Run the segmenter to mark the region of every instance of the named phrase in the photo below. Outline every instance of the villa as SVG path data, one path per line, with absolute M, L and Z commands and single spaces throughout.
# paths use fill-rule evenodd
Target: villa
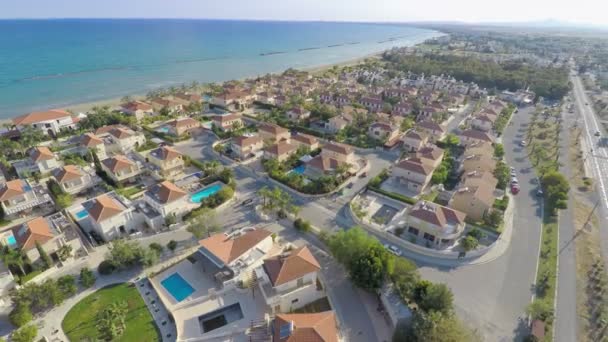
M 174 100 L 181 102 L 186 105 L 189 105 L 193 103 L 199 103 L 203 100 L 202 99 L 201 95 L 193 93 L 187 93 L 181 92 L 183 93 L 178 93 L 174 95 Z
M 0 188 L 0 199 L 2 208 L 5 214 L 11 216 L 42 206 L 52 206 L 53 202 L 45 187 L 40 185 L 33 186 L 26 180 L 16 179 L 3 184 L 2 188 Z
M 415 157 L 420 159 L 422 162 L 432 166 L 434 170 L 441 164 L 444 154 L 444 150 L 432 144 L 428 144 L 423 147 L 419 149 L 415 152 Z
M 297 122 L 306 119 L 310 117 L 311 113 L 311 112 L 302 107 L 294 107 L 285 113 L 286 117 L 291 121 Z
M 280 162 L 287 160 L 291 155 L 295 154 L 298 150 L 298 145 L 282 140 L 284 141 L 279 141 L 279 142 L 264 149 L 264 159 L 276 159 Z
M 481 131 L 473 129 L 463 131 L 459 134 L 460 140 L 460 144 L 464 146 L 468 146 L 473 144 L 482 143 L 493 143 L 494 141 L 493 137 L 486 132 Z
M 257 280 L 267 304 L 274 313 L 291 312 L 325 296 L 325 292 L 318 286 L 318 273 L 320 269 L 320 265 L 309 249 L 305 246 L 295 249 L 286 251 L 280 254 L 264 260 L 263 265 L 255 270 Z
M 495 170 L 497 162 L 492 156 L 485 154 L 469 154 L 464 156 L 462 163 L 462 170 L 466 173 L 475 172 L 473 171 L 484 172 L 492 172 Z
M 397 163 L 392 170 L 391 177 L 394 177 L 400 184 L 405 185 L 406 189 L 413 192 L 416 195 L 420 194 L 426 187 L 430 181 L 434 170 L 433 166 L 425 163 L 420 158 L 409 158 Z
M 135 216 L 135 209 L 131 202 L 114 192 L 110 192 L 102 195 L 83 203 L 84 211 L 84 215 L 90 217 L 90 228 L 102 237 L 105 241 L 109 241 L 113 239 L 118 238 L 123 234 L 127 233 L 136 228 L 139 223 Z
M 495 189 L 498 183 L 498 181 L 491 172 L 483 171 L 471 171 L 473 172 L 466 173 L 463 178 L 462 184 L 467 187 L 480 186 L 486 186 L 492 189 Z
M 403 145 L 404 149 L 409 152 L 414 152 L 419 149 L 427 143 L 428 139 L 427 135 L 421 132 L 411 129 L 404 134 L 401 138 Z
M 263 123 L 258 126 L 258 133 L 266 143 L 266 141 L 273 143 L 278 142 L 284 140 L 289 140 L 291 136 L 289 130 L 278 125 L 269 123 Z
M 54 169 L 60 166 L 60 162 L 52 151 L 47 146 L 39 146 L 32 148 L 28 151 L 29 159 L 21 160 L 13 164 L 17 173 L 20 178 L 25 178 L 34 173 L 38 173 L 42 175 L 49 173 Z
M 450 207 L 465 213 L 470 219 L 477 221 L 481 221 L 492 209 L 495 199 L 494 192 L 494 188 L 483 184 L 476 186 L 468 186 L 460 187 L 454 194 L 450 202 Z
M 355 165 L 356 163 L 354 152 L 354 150 L 351 146 L 334 142 L 331 142 L 324 145 L 322 149 L 321 154 L 323 157 L 335 159 L 340 162 L 347 163 L 351 165 Z
M 72 116 L 69 112 L 63 110 L 56 109 L 40 112 L 34 112 L 11 119 L 13 123 L 19 130 L 28 125 L 34 128 L 40 130 L 44 133 L 49 135 L 54 136 L 64 130 L 71 130 L 75 128 L 78 120 Z
M 428 138 L 430 142 L 434 142 L 438 141 L 443 140 L 447 134 L 447 130 L 445 126 L 431 121 L 421 121 L 416 126 L 417 130 L 423 132 Z
M 233 137 L 230 145 L 232 150 L 236 157 L 243 159 L 255 154 L 263 149 L 264 143 L 262 137 L 255 135 L 257 136 L 243 136 Z
M 224 115 L 217 115 L 213 116 L 212 121 L 213 125 L 222 131 L 231 131 L 236 127 L 242 127 L 243 123 L 242 122 L 241 116 L 235 113 L 231 113 Z
M 89 152 L 89 150 L 93 150 L 96 154 L 100 161 L 107 158 L 106 150 L 104 142 L 101 138 L 92 133 L 86 133 L 80 137 L 80 150 L 79 154 L 83 156 L 87 155 Z
M 116 155 L 101 161 L 101 166 L 102 170 L 106 172 L 109 177 L 117 183 L 134 181 L 136 177 L 140 175 L 142 170 L 138 162 L 132 160 L 123 155 Z
M 151 151 L 146 155 L 147 161 L 154 166 L 155 172 L 159 178 L 168 179 L 174 179 L 182 174 L 185 166 L 182 154 L 173 148 L 168 146 L 164 146 L 159 148 L 158 148 Z
M 341 341 L 339 336 L 336 317 L 333 311 L 315 313 L 301 313 L 277 314 L 272 324 L 272 333 L 273 335 L 272 342 L 336 342 Z
M 134 116 L 138 122 L 147 116 L 154 116 L 154 110 L 152 105 L 142 101 L 132 101 L 121 105 L 121 111 L 126 114 Z
M 471 122 L 471 127 L 477 130 L 487 132 L 492 130 L 494 123 L 497 119 L 499 117 L 490 115 L 489 114 L 479 113 L 473 117 L 473 119 Z
M 408 234 L 417 238 L 422 237 L 430 247 L 439 248 L 447 246 L 452 246 L 464 231 L 465 225 L 465 213 L 434 203 L 425 201 L 420 201 L 407 210 L 405 227 Z
M 307 148 L 311 151 L 313 151 L 319 148 L 320 147 L 319 140 L 315 137 L 311 135 L 300 133 L 298 133 L 298 134 L 291 137 L 291 141 L 299 147 Z
M 161 183 L 154 185 L 145 192 L 143 198 L 144 202 L 158 212 L 163 219 L 171 215 L 173 215 L 178 218 L 192 209 L 188 201 L 188 195 L 185 191 L 169 181 L 165 181 Z M 152 227 L 156 226 L 156 224 L 148 223 Z
M 392 126 L 391 124 L 383 122 L 376 122 L 369 126 L 368 132 L 368 136 L 374 139 L 390 142 L 399 137 L 400 132 L 398 127 Z
M 325 127 L 330 132 L 335 133 L 345 128 L 349 125 L 349 121 L 344 118 L 343 116 L 339 115 L 333 117 L 329 119 Z
M 171 121 L 167 123 L 168 133 L 174 136 L 179 137 L 185 134 L 190 134 L 191 131 L 200 127 L 201 127 L 201 123 L 197 120 L 187 117 L 185 118 L 179 118 Z
M 69 194 L 76 194 L 81 193 L 95 186 L 100 183 L 101 179 L 96 175 L 95 170 L 90 167 L 84 167 L 73 165 L 65 165 L 67 166 L 53 170 L 53 177 L 63 191 Z
M 168 98 L 155 98 L 150 101 L 152 106 L 156 112 L 160 112 L 162 109 L 166 109 L 170 113 L 177 113 L 182 111 L 183 110 L 183 106 L 182 102 L 178 101 Z
M 112 128 L 108 131 L 106 149 L 108 152 L 121 153 L 127 153 L 133 151 L 138 147 L 144 144 L 146 140 L 144 134 L 140 132 L 136 132 L 126 127 L 121 126 L 117 126 Z

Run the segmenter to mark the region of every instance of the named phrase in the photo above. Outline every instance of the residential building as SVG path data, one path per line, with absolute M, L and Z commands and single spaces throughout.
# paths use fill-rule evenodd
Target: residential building
M 497 161 L 493 158 L 485 154 L 476 154 L 472 155 L 466 154 L 462 162 L 462 170 L 466 173 L 475 172 L 473 171 L 482 172 L 489 172 L 491 173 L 495 170 Z
M 495 200 L 494 194 L 494 188 L 484 185 L 477 186 L 468 186 L 460 187 L 454 194 L 450 202 L 450 207 L 465 213 L 471 219 L 475 221 L 481 221 L 484 217 L 491 210 Z
M 298 133 L 298 134 L 291 137 L 291 141 L 299 147 L 307 148 L 311 151 L 313 151 L 319 148 L 320 146 L 319 142 L 317 138 L 311 135 L 300 133 Z
M 99 196 L 82 204 L 90 217 L 91 227 L 96 233 L 106 241 L 109 241 L 135 230 L 140 221 L 135 218 L 135 208 L 131 202 L 114 192 L 110 192 Z
M 344 144 L 333 142 L 331 142 L 324 145 L 321 152 L 321 156 L 328 158 L 332 158 L 344 163 L 347 163 L 351 165 L 355 165 L 356 163 L 355 157 L 354 150 L 351 146 Z
M 443 159 L 444 154 L 444 150 L 432 144 L 427 144 L 421 148 L 416 151 L 415 157 L 419 159 L 424 163 L 430 165 L 434 169 L 438 167 L 441 163 Z
M 388 123 L 384 122 L 376 122 L 371 124 L 368 130 L 368 136 L 374 139 L 382 141 L 390 142 L 395 140 L 399 138 L 400 132 L 399 128 Z
M 13 118 L 12 121 L 16 128 L 20 130 L 29 125 L 34 128 L 40 130 L 44 133 L 49 135 L 54 136 L 62 131 L 75 129 L 77 124 L 78 119 L 72 116 L 69 112 L 63 110 L 55 109 L 41 112 L 34 112 L 21 116 Z
M 492 130 L 495 122 L 497 120 L 497 116 L 493 116 L 487 113 L 479 113 L 473 117 L 473 119 L 471 122 L 471 127 L 477 130 L 483 131 L 484 132 L 488 132 Z
M 16 282 L 14 277 L 10 270 L 4 263 L 0 261 L 0 306 L 11 306 L 11 301 L 9 296 L 12 290 L 17 286 L 17 282 Z
M 181 218 L 182 215 L 190 211 L 191 207 L 188 202 L 188 193 L 174 184 L 168 181 L 165 181 L 159 184 L 156 184 L 151 187 L 144 193 L 143 200 L 147 204 L 160 214 L 163 219 L 173 214 L 177 218 Z M 151 226 L 155 226 L 155 224 L 151 224 Z
M 406 222 L 406 230 L 410 235 L 423 238 L 429 247 L 438 248 L 452 246 L 463 233 L 465 226 L 465 213 L 432 202 L 420 201 L 413 206 L 407 209 Z
M 432 166 L 423 162 L 418 158 L 411 158 L 400 161 L 393 167 L 391 176 L 396 178 L 397 181 L 406 186 L 406 189 L 416 194 L 420 194 L 424 190 L 431 180 L 434 169 Z
M 414 152 L 423 147 L 427 143 L 428 139 L 427 135 L 425 133 L 417 131 L 413 129 L 409 129 L 401 138 L 403 144 L 404 150 L 408 152 Z
M 13 165 L 17 173 L 20 178 L 25 178 L 34 173 L 38 173 L 44 175 L 49 173 L 54 169 L 62 165 L 60 162 L 52 151 L 46 146 L 32 147 L 28 152 L 29 158 L 15 162 Z
M 325 175 L 332 175 L 336 173 L 340 167 L 346 167 L 350 168 L 350 165 L 346 163 L 331 157 L 323 156 L 321 153 L 310 160 L 305 164 L 305 169 L 304 173 L 310 178 L 315 179 Z
M 464 174 L 462 184 L 466 187 L 482 186 L 486 186 L 492 189 L 495 189 L 498 183 L 498 181 L 491 172 L 485 171 L 472 171 Z
M 347 127 L 349 123 L 342 115 L 338 115 L 329 119 L 326 124 L 326 130 L 332 133 L 336 133 L 341 130 Z
M 80 154 L 84 156 L 88 154 L 89 150 L 93 150 L 96 154 L 100 161 L 107 158 L 107 156 L 104 141 L 99 137 L 92 133 L 86 133 L 81 136 L 80 143 Z
M 191 131 L 200 127 L 201 127 L 201 123 L 197 120 L 187 117 L 183 118 L 179 118 L 171 121 L 166 124 L 168 128 L 168 133 L 174 136 L 179 137 L 183 135 L 190 134 Z
M 265 142 L 269 142 L 273 143 L 285 140 L 289 140 L 291 135 L 288 129 L 282 127 L 278 125 L 270 123 L 261 123 L 258 127 L 258 133 L 262 138 Z
M 213 116 L 212 121 L 213 125 L 222 131 L 231 131 L 237 127 L 243 127 L 243 123 L 240 115 L 233 113 L 223 115 L 217 115 Z
M 174 100 L 169 98 L 155 98 L 150 101 L 152 106 L 156 112 L 160 112 L 162 109 L 166 109 L 170 113 L 177 113 L 183 111 L 183 102 Z
M 301 313 L 277 314 L 274 319 L 272 325 L 273 342 L 337 342 L 341 340 L 339 337 L 336 318 L 333 311 L 325 311 L 327 312 L 309 313 Z
M 303 246 L 280 254 L 264 260 L 263 265 L 255 270 L 256 278 L 261 289 L 267 304 L 272 309 L 273 313 L 291 312 L 325 296 L 325 292 L 320 289 L 318 285 L 318 273 L 320 269 L 320 265 L 307 247 Z
M 291 121 L 295 121 L 295 122 L 310 118 L 311 112 L 302 107 L 294 107 L 289 110 L 285 113 L 286 117 Z
M 94 169 L 88 166 L 84 167 L 73 165 L 65 165 L 67 166 L 53 170 L 53 177 L 63 191 L 70 194 L 76 194 L 81 193 L 97 185 L 101 180 L 95 173 Z
M 447 130 L 445 126 L 431 121 L 423 121 L 416 124 L 416 129 L 426 134 L 430 142 L 434 142 L 439 141 L 444 139 L 447 134 Z
M 201 103 L 202 99 L 201 95 L 193 93 L 181 92 L 183 93 L 178 93 L 174 95 L 174 100 L 181 102 L 185 105 L 189 105 L 193 103 Z
M 384 104 L 384 103 L 381 98 L 367 97 L 362 97 L 359 102 L 359 103 L 365 107 L 371 112 L 377 112 L 382 111 Z
M 100 137 L 103 138 L 107 155 L 108 154 L 113 153 L 120 153 L 125 154 L 135 150 L 146 142 L 144 134 L 140 132 L 137 132 L 125 126 L 119 125 L 113 125 L 104 127 L 97 130 L 95 134 Z
M 53 201 L 43 185 L 35 185 L 33 186 L 26 180 L 17 179 L 4 183 L 0 189 L 0 199 L 3 212 L 8 216 L 12 216 L 42 206 L 53 206 Z
M 101 167 L 104 172 L 117 183 L 126 182 L 130 182 L 135 180 L 135 178 L 141 174 L 141 168 L 139 164 L 123 155 L 116 155 L 101 161 Z
M 264 159 L 276 159 L 280 162 L 287 160 L 290 156 L 296 153 L 298 149 L 298 144 L 293 144 L 287 141 L 282 140 L 275 144 L 268 147 L 264 149 Z
M 146 157 L 146 161 L 154 166 L 154 171 L 160 178 L 169 179 L 174 179 L 182 174 L 185 167 L 185 165 L 182 154 L 170 146 L 163 146 L 149 152 Z
M 464 155 L 482 155 L 493 156 L 494 152 L 494 148 L 491 143 L 487 142 L 482 142 L 478 143 L 472 143 L 468 145 L 467 145 L 465 150 Z
M 492 136 L 486 132 L 478 130 L 472 129 L 462 131 L 459 135 L 460 140 L 460 144 L 464 146 L 468 146 L 473 144 L 484 143 L 493 143 L 494 140 Z
M 236 157 L 242 159 L 246 159 L 250 156 L 255 154 L 260 151 L 264 148 L 264 142 L 261 136 L 256 135 L 254 136 L 243 136 L 233 137 L 231 141 L 231 149 Z
M 121 105 L 121 111 L 126 114 L 131 115 L 135 117 L 137 121 L 141 121 L 143 119 L 148 116 L 153 116 L 155 113 L 152 105 L 148 103 L 141 101 L 132 101 Z

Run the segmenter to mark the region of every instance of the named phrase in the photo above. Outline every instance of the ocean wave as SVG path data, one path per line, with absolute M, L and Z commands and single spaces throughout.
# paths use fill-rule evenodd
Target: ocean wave
M 309 47 L 305 48 L 301 48 L 297 50 L 299 51 L 301 51 L 314 50 L 321 49 L 321 47 Z
M 288 52 L 286 51 L 271 51 L 269 52 L 265 52 L 258 54 L 261 56 L 267 56 L 271 55 L 284 54 Z

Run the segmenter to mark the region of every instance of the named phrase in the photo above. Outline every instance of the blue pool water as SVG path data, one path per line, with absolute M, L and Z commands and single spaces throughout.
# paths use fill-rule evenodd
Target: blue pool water
M 157 132 L 166 133 L 170 132 L 169 131 L 169 127 L 162 126 L 164 127 L 160 127 L 156 129 Z
M 162 281 L 161 282 L 162 286 L 174 297 L 177 302 L 180 302 L 192 294 L 195 290 L 188 282 L 177 273 L 173 273 L 172 275 Z
M 10 235 L 6 240 L 9 246 L 13 246 L 17 244 L 17 242 L 14 236 L 12 235 Z
M 291 172 L 298 174 L 303 174 L 305 170 L 305 164 L 301 164 L 303 165 L 300 165 L 291 170 Z
M 215 184 L 213 185 L 205 188 L 191 195 L 191 198 L 192 202 L 197 203 L 201 203 L 203 199 L 207 198 L 208 197 L 217 193 L 222 187 L 220 184 Z
M 88 215 L 88 214 L 87 210 L 82 210 L 76 213 L 77 220 L 78 219 L 83 219 L 87 217 Z

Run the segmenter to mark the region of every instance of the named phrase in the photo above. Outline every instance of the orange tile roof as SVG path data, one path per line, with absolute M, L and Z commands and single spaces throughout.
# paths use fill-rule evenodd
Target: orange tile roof
M 95 198 L 93 206 L 88 210 L 89 214 L 95 221 L 100 222 L 107 219 L 115 216 L 123 212 L 123 207 L 112 198 L 106 194 L 104 194 Z
M 307 274 L 314 272 L 318 272 L 320 270 L 320 266 L 318 262 L 307 247 L 303 246 L 290 252 L 289 255 L 280 255 L 264 260 L 263 268 L 268 275 L 273 286 L 277 286 L 302 277 Z
M 36 247 L 36 242 L 42 245 L 52 239 L 53 239 L 54 235 L 46 219 L 42 217 L 38 217 L 23 224 L 12 228 L 13 234 L 19 245 L 23 250 L 29 250 Z
M 351 154 L 354 150 L 351 146 L 339 143 L 333 142 L 331 142 L 324 145 L 323 148 L 331 151 L 345 155 Z
M 237 136 L 239 137 L 235 137 L 232 139 L 234 144 L 241 147 L 246 147 L 252 145 L 258 144 L 258 143 L 262 142 L 262 137 L 258 136 Z
M 81 138 L 81 139 L 80 143 L 86 147 L 93 147 L 98 145 L 103 144 L 103 140 L 96 136 L 95 134 L 91 133 L 85 133 Z
M 337 323 L 335 315 L 333 311 L 325 311 L 327 312 L 313 313 L 289 314 L 277 314 L 273 323 L 274 327 L 274 331 L 273 342 L 337 342 L 338 338 Z M 281 328 L 292 324 L 293 328 L 287 337 L 281 338 L 280 334 Z
M 275 135 L 287 133 L 289 132 L 289 130 L 278 125 L 270 123 L 263 123 L 258 126 L 258 130 L 260 131 L 264 131 L 272 134 Z
M 130 131 L 122 127 L 114 127 L 116 128 L 112 128 L 109 132 L 110 134 L 119 139 L 122 139 L 127 138 L 133 135 Z
M 48 147 L 44 146 L 37 146 L 39 147 L 34 147 L 30 152 L 30 156 L 34 162 L 37 162 L 45 160 L 51 160 L 55 158 L 54 154 Z
M 282 141 L 278 143 L 268 147 L 264 149 L 264 151 L 277 156 L 281 156 L 295 151 L 299 148 L 294 144 L 292 144 L 285 141 Z
M 178 128 L 181 127 L 196 126 L 200 126 L 200 122 L 191 118 L 187 117 L 188 118 L 182 118 L 173 120 L 168 123 L 168 125 L 174 127 Z
M 182 156 L 182 154 L 173 148 L 168 146 L 163 146 L 158 149 L 158 156 L 159 156 L 161 160 L 172 160 L 181 156 Z
M 171 182 L 167 181 L 163 181 L 165 182 L 160 183 L 159 188 L 157 193 L 159 198 L 162 203 L 169 203 L 181 198 L 188 194 L 183 190 Z
M 223 233 L 219 233 L 205 239 L 199 241 L 199 245 L 203 247 L 224 263 L 228 264 L 242 256 L 246 252 L 271 235 L 272 233 L 263 229 L 257 229 L 252 231 L 249 231 L 239 236 L 232 238 Z
M 13 118 L 12 120 L 15 125 L 24 125 L 36 123 L 44 121 L 58 120 L 59 119 L 72 116 L 69 112 L 63 110 L 56 109 L 52 110 L 38 112 L 34 112 L 21 116 Z
M 25 185 L 24 181 L 20 179 L 16 179 L 8 182 L 0 190 L 0 201 L 9 200 L 16 196 L 24 193 L 24 185 Z
M 102 162 L 110 171 L 114 172 L 136 165 L 132 161 L 123 155 L 116 155 L 116 156 L 103 160 Z
M 77 166 L 73 165 L 67 165 L 63 167 L 56 170 L 54 174 L 55 178 L 56 178 L 57 182 L 62 183 L 70 180 L 79 179 L 83 176 L 80 170 Z
M 318 139 L 315 137 L 311 135 L 299 133 L 299 134 L 292 136 L 292 139 L 299 142 L 309 145 L 313 145 L 317 143 L 318 143 Z
M 409 158 L 398 163 L 395 167 L 399 168 L 420 174 L 427 175 L 431 174 L 433 171 L 433 167 L 429 165 L 425 164 L 418 158 Z

